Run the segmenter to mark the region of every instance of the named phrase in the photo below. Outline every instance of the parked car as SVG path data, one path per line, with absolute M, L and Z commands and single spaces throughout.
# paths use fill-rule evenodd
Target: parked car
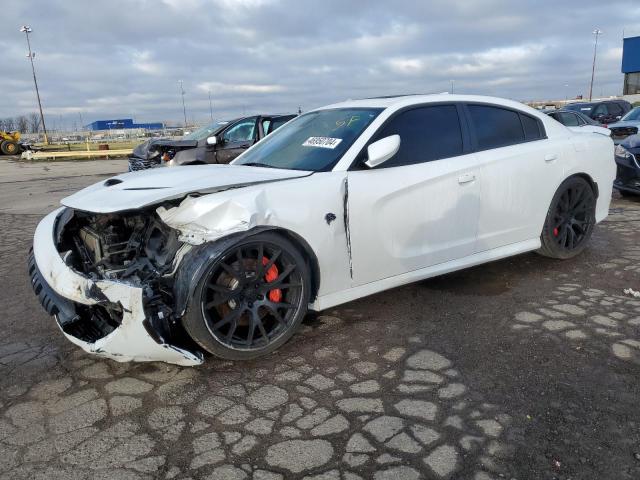
M 617 143 L 627 137 L 638 133 L 640 125 L 640 107 L 636 107 L 622 117 L 620 121 L 611 124 L 607 127 L 612 131 L 612 137 L 616 143 Z
M 290 120 L 296 115 L 259 115 L 239 118 L 229 121 L 220 121 L 206 126 L 185 135 L 180 140 L 162 139 L 153 139 L 143 143 L 135 148 L 129 160 L 129 171 L 135 171 L 162 166 L 173 166 L 216 163 L 227 164 L 252 145 Z
M 617 172 L 614 187 L 624 196 L 633 196 L 640 195 L 640 134 L 635 134 L 624 139 L 615 147 L 615 159 L 617 167 Z
M 582 132 L 599 133 L 607 136 L 611 136 L 611 131 L 586 115 L 578 111 L 564 110 L 553 110 L 551 111 L 545 111 L 546 114 L 573 130 L 579 133 Z
M 572 258 L 585 249 L 596 223 L 607 217 L 615 171 L 612 139 L 598 134 L 575 134 L 543 113 L 513 101 L 489 97 L 457 95 L 422 95 L 349 101 L 324 107 L 299 116 L 243 153 L 230 165 L 207 165 L 196 168 L 152 169 L 144 175 L 129 173 L 106 179 L 62 200 L 63 205 L 38 223 L 28 269 L 35 293 L 69 340 L 87 351 L 116 360 L 159 360 L 187 365 L 199 364 L 203 357 L 184 336 L 218 357 L 242 361 L 272 352 L 291 338 L 308 310 L 320 311 L 393 287 L 529 251 L 558 259 Z
M 610 100 L 594 102 L 585 102 L 573 103 L 565 105 L 563 109 L 567 110 L 578 111 L 588 116 L 592 119 L 602 124 L 607 125 L 618 120 L 632 109 L 632 105 L 627 101 L 614 99 L 615 100 Z

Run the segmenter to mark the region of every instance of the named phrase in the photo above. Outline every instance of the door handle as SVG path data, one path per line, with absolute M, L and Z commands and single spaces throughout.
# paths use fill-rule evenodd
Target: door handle
M 472 173 L 467 173 L 460 176 L 459 175 L 458 182 L 460 184 L 464 184 L 472 182 L 475 180 L 475 175 Z
M 545 159 L 545 162 L 550 162 L 555 161 L 558 157 L 558 155 L 556 154 L 547 154 L 544 159 Z

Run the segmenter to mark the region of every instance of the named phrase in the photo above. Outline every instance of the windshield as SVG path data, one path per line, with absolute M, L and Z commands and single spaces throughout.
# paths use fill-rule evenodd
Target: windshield
M 636 107 L 629 112 L 623 117 L 622 117 L 621 121 L 627 121 L 640 120 L 640 107 Z
M 183 136 L 183 140 L 203 140 L 207 138 L 214 133 L 229 123 L 230 122 L 224 121 L 220 121 L 214 123 L 198 129 L 188 134 Z
M 233 164 L 311 171 L 330 171 L 346 151 L 379 114 L 384 109 L 366 108 L 344 108 L 316 111 L 305 114 L 284 125 L 237 159 Z

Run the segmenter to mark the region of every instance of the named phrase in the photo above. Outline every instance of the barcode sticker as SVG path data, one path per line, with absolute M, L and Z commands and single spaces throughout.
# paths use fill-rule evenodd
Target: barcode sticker
M 343 139 L 328 137 L 310 137 L 301 145 L 308 147 L 316 147 L 332 149 L 336 148 L 340 143 Z

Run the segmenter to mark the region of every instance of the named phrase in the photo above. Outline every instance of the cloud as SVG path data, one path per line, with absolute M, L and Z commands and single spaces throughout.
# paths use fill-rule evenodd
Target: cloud
M 223 119 L 256 112 L 293 112 L 300 106 L 305 110 L 349 98 L 412 92 L 436 92 L 448 90 L 454 79 L 456 92 L 496 95 L 522 100 L 562 98 L 588 92 L 593 51 L 593 30 L 596 26 L 606 33 L 600 37 L 594 93 L 598 95 L 621 94 L 622 80 L 620 69 L 622 32 L 640 24 L 640 8 L 635 0 L 583 0 L 577 8 L 574 2 L 490 0 L 434 0 L 427 2 L 369 0 L 308 2 L 293 0 L 116 0 L 103 2 L 22 0 L 0 15 L 0 49 L 3 53 L 0 91 L 10 93 L 0 96 L 0 118 L 28 113 L 37 108 L 24 35 L 18 31 L 22 23 L 31 22 L 35 62 L 45 115 L 56 116 L 57 124 L 71 126 L 81 114 L 86 123 L 95 119 L 133 116 L 140 121 L 181 121 L 183 105 L 176 81 L 183 79 L 188 120 L 202 123 L 209 118 L 208 91 L 213 97 L 214 115 Z
M 281 92 L 285 90 L 284 86 L 273 84 L 269 85 L 259 84 L 227 84 L 216 82 L 206 82 L 198 85 L 197 88 L 203 92 L 210 92 L 208 91 L 216 92 L 217 95 L 231 93 L 231 94 L 252 93 L 270 93 Z

